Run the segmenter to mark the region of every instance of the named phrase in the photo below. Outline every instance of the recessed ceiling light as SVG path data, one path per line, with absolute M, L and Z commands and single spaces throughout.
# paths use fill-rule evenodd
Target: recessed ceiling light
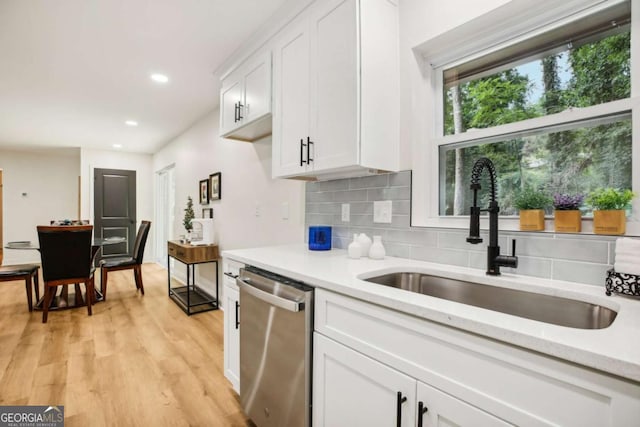
M 153 73 L 155 74 L 151 74 L 150 78 L 155 82 L 165 84 L 163 83 L 168 83 L 169 79 L 168 76 L 164 75 L 165 74 Z
M 129 126 L 136 127 L 134 126 L 138 126 L 138 122 L 133 120 L 128 120 L 124 122 L 126 123 L 125 124 Z
M 122 148 L 122 145 L 120 144 L 113 144 L 113 148 Z

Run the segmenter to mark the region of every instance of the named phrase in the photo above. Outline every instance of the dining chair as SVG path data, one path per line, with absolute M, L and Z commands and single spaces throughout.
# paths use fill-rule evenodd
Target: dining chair
M 0 266 L 0 282 L 23 280 L 25 281 L 25 286 L 27 297 L 28 308 L 30 312 L 33 311 L 33 289 L 35 289 L 36 301 L 40 299 L 39 292 L 39 279 L 38 277 L 39 265 L 35 264 L 25 264 L 21 265 Z
M 92 315 L 92 307 L 94 296 L 94 269 L 92 265 L 92 225 L 85 225 L 81 226 L 37 226 L 45 293 L 43 307 L 43 323 L 47 323 L 48 311 L 57 286 L 64 285 L 84 283 L 86 290 L 85 300 L 87 307 L 88 315 Z
M 144 289 L 142 277 L 141 267 L 143 260 L 144 250 L 151 224 L 151 221 L 142 221 L 137 233 L 132 256 L 130 257 L 116 257 L 101 260 L 100 264 L 101 270 L 101 288 L 104 300 L 107 298 L 107 291 L 108 273 L 112 271 L 133 269 L 136 287 L 144 296 Z

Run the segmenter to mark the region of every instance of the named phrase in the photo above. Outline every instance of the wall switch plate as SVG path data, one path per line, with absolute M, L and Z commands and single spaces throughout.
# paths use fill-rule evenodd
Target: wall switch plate
M 288 220 L 289 218 L 289 203 L 287 202 L 283 202 L 281 206 L 281 211 L 282 219 L 284 220 Z
M 374 201 L 374 214 L 373 223 L 391 223 L 392 215 L 392 203 L 391 199 L 386 201 Z
M 348 203 L 344 203 L 343 205 L 342 203 L 341 218 L 342 222 L 349 222 L 350 220 L 350 204 Z

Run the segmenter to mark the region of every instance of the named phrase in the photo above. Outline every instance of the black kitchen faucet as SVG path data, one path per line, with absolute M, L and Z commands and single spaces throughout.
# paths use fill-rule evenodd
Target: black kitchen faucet
M 470 234 L 466 241 L 473 244 L 478 244 L 483 241 L 479 234 L 480 228 L 479 223 L 481 211 L 489 212 L 489 241 L 487 257 L 487 269 L 486 273 L 489 275 L 500 275 L 500 266 L 517 268 L 518 264 L 518 259 L 515 255 L 516 244 L 515 239 L 512 242 L 512 256 L 501 255 L 498 243 L 498 221 L 499 207 L 496 197 L 496 187 L 497 183 L 495 167 L 490 159 L 484 157 L 477 160 L 474 165 L 472 170 L 470 187 L 473 191 L 473 205 L 470 209 Z M 477 192 L 481 189 L 480 180 L 481 174 L 485 169 L 489 172 L 491 189 L 489 207 L 486 209 L 480 209 L 477 205 Z

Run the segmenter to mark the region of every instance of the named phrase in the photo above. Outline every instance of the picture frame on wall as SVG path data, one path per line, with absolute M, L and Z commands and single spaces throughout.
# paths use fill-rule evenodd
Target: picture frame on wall
M 221 200 L 221 171 L 213 174 L 209 175 L 209 200 L 213 201 L 214 200 Z
M 212 219 L 213 217 L 213 208 L 203 208 L 202 211 L 202 218 L 208 218 Z
M 199 182 L 199 203 L 203 205 L 205 205 L 209 203 L 209 180 L 205 179 L 200 181 Z

